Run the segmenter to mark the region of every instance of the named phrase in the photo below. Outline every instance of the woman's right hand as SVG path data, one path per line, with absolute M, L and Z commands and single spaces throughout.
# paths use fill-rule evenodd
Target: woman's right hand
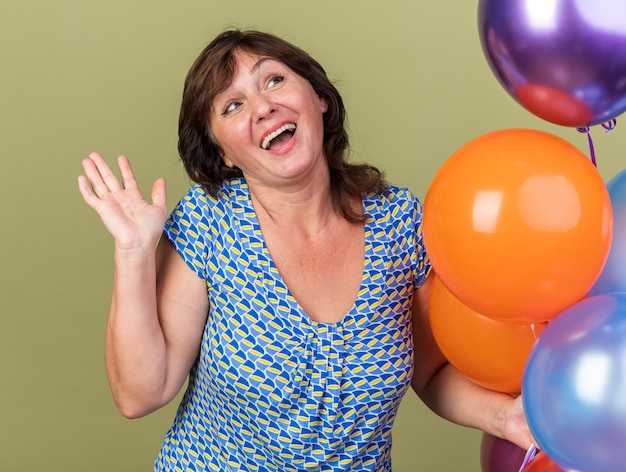
M 85 174 L 78 177 L 79 190 L 86 204 L 97 212 L 109 232 L 113 236 L 117 250 L 130 251 L 139 248 L 153 250 L 162 232 L 167 216 L 165 179 L 159 179 L 154 183 L 151 194 L 152 204 L 148 203 L 141 194 L 129 161 L 125 156 L 118 156 L 118 164 L 122 181 L 121 184 L 103 158 L 97 153 L 91 153 L 88 158 L 83 160 L 82 164 Z

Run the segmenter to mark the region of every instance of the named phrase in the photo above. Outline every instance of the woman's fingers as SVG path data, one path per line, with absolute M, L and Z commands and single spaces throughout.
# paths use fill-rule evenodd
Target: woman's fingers
M 153 205 L 157 206 L 164 209 L 166 208 L 166 184 L 165 179 L 159 177 L 155 182 L 152 188 L 151 197 Z
M 138 186 L 128 158 L 125 156 L 118 156 L 118 165 L 121 177 L 121 183 L 102 156 L 97 153 L 92 153 L 82 161 L 82 165 L 84 172 L 84 176 L 79 177 L 79 188 L 84 200 L 93 205 L 97 199 L 104 199 L 110 194 L 126 189 L 138 191 Z
M 135 189 L 138 187 L 136 181 L 130 162 L 126 156 L 120 155 L 118 158 L 118 166 L 120 170 L 120 174 L 122 179 L 122 183 L 123 187 L 127 189 L 131 188 Z
M 82 165 L 84 171 L 85 177 L 89 185 L 89 189 L 93 196 L 98 198 L 105 193 L 106 187 L 97 167 L 91 157 L 83 160 Z
M 98 198 L 94 193 L 90 184 L 88 180 L 85 176 L 81 175 L 78 178 L 78 183 L 79 191 L 84 200 L 87 204 L 87 205 L 93 209 L 96 204 L 97 204 Z
M 105 197 L 109 193 L 122 189 L 119 181 L 106 162 L 98 153 L 91 153 L 88 158 L 83 160 L 82 165 L 86 176 L 90 184 L 92 192 L 96 197 L 101 198 Z
M 92 153 L 81 162 L 85 174 L 78 177 L 78 182 L 79 190 L 84 200 L 92 209 L 97 210 L 97 208 L 103 200 L 108 200 L 111 195 L 116 202 L 119 198 L 119 191 L 122 190 L 122 186 L 117 178 L 101 155 L 97 153 Z M 132 180 L 132 185 L 136 186 L 130 165 L 126 158 L 120 159 L 124 162 L 124 171 L 127 180 Z

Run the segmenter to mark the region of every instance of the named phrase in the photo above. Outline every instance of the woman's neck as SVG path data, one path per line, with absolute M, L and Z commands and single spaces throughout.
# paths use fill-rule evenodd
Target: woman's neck
M 327 178 L 326 181 L 309 181 L 303 185 L 277 188 L 259 185 L 249 184 L 251 199 L 261 225 L 269 223 L 276 227 L 289 231 L 308 233 L 314 235 L 341 217 L 335 210 L 330 193 L 330 183 Z

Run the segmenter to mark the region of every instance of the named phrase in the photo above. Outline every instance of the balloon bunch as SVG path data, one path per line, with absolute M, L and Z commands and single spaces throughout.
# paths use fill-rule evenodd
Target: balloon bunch
M 527 421 L 539 449 L 525 452 L 513 445 L 485 434 L 481 446 L 482 472 L 572 472 L 626 471 L 626 340 L 626 170 L 605 185 L 597 171 L 589 126 L 601 124 L 607 131 L 615 127 L 615 118 L 626 110 L 626 1 L 616 0 L 478 0 L 478 24 L 482 49 L 495 77 L 511 97 L 538 118 L 588 134 L 591 162 L 574 146 L 552 134 L 526 129 L 510 129 L 491 132 L 470 141 L 453 153 L 435 175 L 424 200 L 423 230 L 424 242 L 436 275 L 430 302 L 429 315 L 435 339 L 448 360 L 469 379 L 486 388 L 522 396 Z

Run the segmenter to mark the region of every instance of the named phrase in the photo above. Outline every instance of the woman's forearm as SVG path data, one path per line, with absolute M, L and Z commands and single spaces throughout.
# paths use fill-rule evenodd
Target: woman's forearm
M 461 425 L 478 429 L 507 440 L 525 449 L 529 448 L 534 441 L 527 426 L 520 397 L 515 398 L 508 394 L 488 390 L 472 382 L 466 378 L 450 364 L 445 364 L 431 380 L 427 386 L 417 393 L 427 406 L 438 415 L 448 420 Z
M 162 405 L 166 366 L 165 338 L 158 319 L 156 288 L 156 267 L 154 250 L 148 250 L 131 253 L 116 250 L 112 298 L 107 325 L 105 347 L 105 359 L 108 378 L 116 404 L 124 416 L 137 417 L 147 414 Z

